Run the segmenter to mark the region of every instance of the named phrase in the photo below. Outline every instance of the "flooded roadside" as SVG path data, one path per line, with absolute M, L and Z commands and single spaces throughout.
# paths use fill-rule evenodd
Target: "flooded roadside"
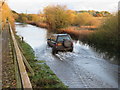
M 38 60 L 45 60 L 46 62 L 53 71 L 63 82 L 63 83 L 71 88 L 117 88 L 118 86 L 118 66 L 110 63 L 108 62 L 103 58 L 98 55 L 98 53 L 97 53 L 86 44 L 87 45 L 82 44 L 82 42 L 78 41 L 74 41 L 74 50 L 71 54 L 71 52 L 60 52 L 54 56 L 54 55 L 51 54 L 51 47 L 50 49 L 47 45 L 47 30 L 42 28 L 34 27 L 36 26 L 26 25 L 18 25 L 20 24 L 16 25 L 17 34 L 25 38 L 23 39 L 34 49 L 35 53 L 36 56 Z

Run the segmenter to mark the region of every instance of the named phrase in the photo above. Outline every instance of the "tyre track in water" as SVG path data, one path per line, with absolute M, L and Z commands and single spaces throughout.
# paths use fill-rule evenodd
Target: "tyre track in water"
M 63 58 L 65 57 L 61 55 L 56 55 L 58 56 L 55 55 L 54 57 L 59 60 L 63 60 L 61 61 L 68 63 L 66 64 L 70 64 L 68 65 L 73 67 L 71 67 L 74 72 L 76 75 L 77 76 L 79 77 L 80 81 L 80 83 L 81 81 L 85 89 L 86 88 L 112 88 L 112 86 L 108 84 L 103 82 L 100 78 L 101 77 L 96 76 L 96 75 L 91 73 L 84 68 L 79 66 L 80 65 L 75 64 L 74 67 L 71 62 L 70 62 L 65 61 L 69 59 L 69 58 L 73 58 L 72 57 L 72 52 L 70 56 L 71 56 L 71 57 L 68 58 L 68 57 L 67 58 L 67 59 Z

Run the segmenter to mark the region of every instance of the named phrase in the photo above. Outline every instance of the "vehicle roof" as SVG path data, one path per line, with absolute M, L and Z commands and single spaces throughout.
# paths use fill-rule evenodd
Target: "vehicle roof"
M 67 35 L 69 34 L 52 34 L 55 36 L 62 36 Z

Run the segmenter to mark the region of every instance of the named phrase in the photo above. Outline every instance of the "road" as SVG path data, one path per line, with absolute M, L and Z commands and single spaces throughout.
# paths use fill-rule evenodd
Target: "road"
M 0 90 L 2 87 L 3 76 L 2 78 L 3 71 L 2 73 L 3 69 L 3 62 L 5 61 L 3 61 L 7 55 L 6 53 L 8 48 L 7 45 L 8 47 L 8 42 L 7 44 L 8 40 L 7 41 L 8 37 L 8 34 L 6 29 L 7 29 L 5 26 L 4 31 L 3 30 L 0 34 Z
M 23 25 L 17 24 L 16 27 L 17 33 L 19 36 L 23 36 L 25 41 L 31 45 L 35 52 L 36 58 L 39 60 L 45 60 L 47 64 L 65 85 L 69 86 L 69 88 L 118 88 L 118 65 L 112 64 L 110 63 L 105 59 L 98 54 L 100 53 L 95 52 L 94 49 L 93 49 L 86 44 L 87 45 L 82 44 L 82 42 L 78 41 L 74 41 L 74 51 L 72 52 L 59 52 L 58 54 L 54 55 L 51 54 L 51 48 L 47 46 L 47 42 L 46 41 L 49 34 L 46 29 L 44 29 L 29 25 Z
M 0 78 L 2 78 L 2 88 L 15 88 L 16 86 L 15 74 L 14 67 L 15 69 L 14 64 L 14 63 L 12 54 L 10 46 L 10 42 L 9 29 L 8 25 L 6 23 L 6 25 L 2 32 L 2 36 L 0 38 L 0 46 L 1 44 L 0 49 L 1 47 L 0 52 L 2 56 L 0 58 L 3 60 L 0 60 L 0 64 L 1 68 L 0 69 L 3 69 L 1 70 L 2 72 L 0 74 L 1 75 Z

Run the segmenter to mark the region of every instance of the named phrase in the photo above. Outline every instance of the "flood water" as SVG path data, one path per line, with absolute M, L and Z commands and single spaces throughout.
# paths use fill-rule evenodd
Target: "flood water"
M 23 36 L 25 41 L 32 47 L 38 60 L 45 60 L 47 65 L 48 65 L 63 83 L 71 88 L 118 88 L 118 65 L 115 65 L 110 63 L 106 60 L 103 58 L 88 45 L 86 44 L 82 44 L 82 42 L 78 41 L 74 41 L 74 48 L 73 52 L 59 52 L 58 54 L 54 55 L 51 54 L 52 50 L 51 48 L 47 46 L 47 38 L 49 34 L 46 29 L 41 28 L 30 25 L 24 25 L 17 23 L 16 25 L 16 29 L 17 33 L 19 36 Z

